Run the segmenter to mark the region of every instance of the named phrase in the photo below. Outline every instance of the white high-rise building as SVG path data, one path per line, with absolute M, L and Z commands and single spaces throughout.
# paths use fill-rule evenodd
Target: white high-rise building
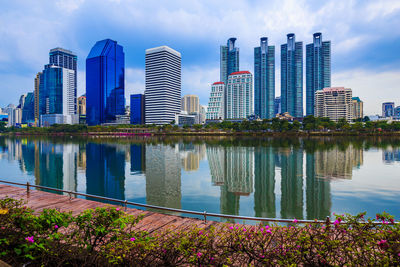
M 199 103 L 199 97 L 196 95 L 185 95 L 182 99 L 181 103 L 182 105 L 182 111 L 185 111 L 190 114 L 191 113 L 199 113 L 200 104 Z
M 248 71 L 239 71 L 230 74 L 228 78 L 228 83 L 226 87 L 226 109 L 225 113 L 227 119 L 245 119 L 249 116 L 253 114 L 254 110 L 253 105 L 254 102 L 253 97 L 253 89 L 252 87 L 253 83 L 253 79 L 252 74 Z
M 323 90 L 319 90 L 315 92 L 315 106 L 314 113 L 316 117 L 327 117 L 334 121 L 338 122 L 340 118 L 345 118 L 349 122 L 351 122 L 353 117 L 352 100 L 352 90 L 348 88 L 340 87 L 333 87 L 329 88 L 324 88 Z
M 162 46 L 154 48 L 147 49 L 145 59 L 145 97 L 146 101 L 145 108 L 145 118 L 146 124 L 167 124 L 175 120 L 175 114 L 181 112 L 181 54 L 168 46 Z
M 207 110 L 206 117 L 207 120 L 213 120 L 224 119 L 224 104 L 225 84 L 222 82 L 214 82 L 212 85 L 211 90 L 210 97 Z

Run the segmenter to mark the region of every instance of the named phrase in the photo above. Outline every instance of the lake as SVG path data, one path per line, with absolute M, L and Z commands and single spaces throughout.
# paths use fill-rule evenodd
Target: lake
M 250 138 L 210 137 L 194 138 L 172 137 L 144 137 L 103 139 L 75 137 L 0 137 L 0 180 L 4 180 L 34 184 L 160 206 L 199 211 L 237 215 L 278 218 L 323 219 L 335 213 L 348 213 L 355 214 L 366 211 L 368 217 L 384 211 L 400 217 L 400 138 L 371 137 L 367 138 L 353 137 L 277 138 Z

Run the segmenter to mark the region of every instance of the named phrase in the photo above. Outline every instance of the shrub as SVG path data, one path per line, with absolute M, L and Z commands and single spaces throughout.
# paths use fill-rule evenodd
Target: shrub
M 288 225 L 269 225 L 247 226 L 231 224 L 222 224 L 204 229 L 192 226 L 184 230 L 171 229 L 150 233 L 135 228 L 141 217 L 130 216 L 118 208 L 110 207 L 87 210 L 75 216 L 71 214 L 51 209 L 46 210 L 36 215 L 19 200 L 5 198 L 0 201 L 0 259 L 14 265 L 28 263 L 33 266 L 71 265 L 76 266 L 108 265 L 135 266 L 215 266 L 231 265 L 239 266 L 290 265 L 329 266 L 358 265 L 362 266 L 379 265 L 400 265 L 400 225 L 394 223 L 394 218 L 387 213 L 377 214 L 375 220 L 365 218 L 365 212 L 355 216 L 345 215 L 337 215 L 333 224 L 310 224 L 300 225 L 295 221 Z M 380 226 L 374 223 L 380 221 Z

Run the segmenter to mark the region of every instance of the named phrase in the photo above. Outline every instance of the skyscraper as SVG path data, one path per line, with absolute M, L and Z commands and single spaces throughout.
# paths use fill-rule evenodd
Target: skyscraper
M 220 79 L 226 86 L 228 78 L 228 77 L 231 73 L 239 71 L 239 48 L 235 47 L 235 44 L 236 38 L 229 38 L 226 46 L 221 46 L 220 49 Z
M 75 108 L 74 106 L 75 113 L 73 114 L 76 114 L 77 106 L 76 108 L 77 90 L 77 55 L 72 52 L 72 51 L 61 48 L 57 48 L 51 49 L 49 53 L 49 64 L 50 64 L 74 71 L 74 80 L 73 93 Z
M 281 108 L 282 113 L 288 112 L 291 116 L 296 117 L 303 117 L 303 42 L 295 42 L 295 34 L 291 33 L 287 35 L 287 44 L 281 45 Z
M 226 115 L 225 118 L 230 119 L 245 119 L 249 116 L 253 114 L 253 97 L 252 78 L 252 74 L 248 71 L 240 71 L 238 72 L 234 72 L 229 75 L 228 82 L 226 89 L 226 112 L 225 110 Z
M 88 125 L 96 125 L 115 121 L 116 115 L 121 115 L 125 114 L 124 80 L 124 70 L 125 68 L 123 47 L 113 40 L 105 39 L 106 40 L 99 41 L 93 46 L 86 60 L 86 86 L 87 108 L 86 113 Z
M 146 50 L 145 65 L 145 97 L 146 101 L 145 114 L 145 118 L 146 124 L 167 124 L 175 120 L 175 114 L 181 112 L 181 54 L 175 50 L 167 46 L 162 46 Z
M 35 119 L 34 114 L 34 94 L 33 92 L 29 92 L 26 96 L 25 98 L 24 105 L 22 109 L 22 123 L 34 123 Z
M 352 97 L 353 113 L 353 119 L 358 119 L 363 118 L 363 101 L 361 101 L 359 97 Z
M 38 121 L 40 116 L 39 101 L 40 80 L 42 75 L 42 72 L 38 72 L 35 78 L 34 83 L 34 113 L 35 121 Z
M 142 94 L 132 94 L 130 97 L 130 123 L 133 124 L 145 124 L 145 96 Z
M 255 115 L 262 119 L 272 119 L 275 115 L 274 109 L 275 87 L 275 46 L 268 46 L 268 38 L 264 37 L 260 39 L 260 46 L 254 48 L 254 97 Z
M 313 43 L 306 45 L 306 115 L 314 115 L 314 95 L 317 90 L 321 90 L 331 86 L 331 41 L 322 41 L 322 33 L 314 33 L 313 38 Z

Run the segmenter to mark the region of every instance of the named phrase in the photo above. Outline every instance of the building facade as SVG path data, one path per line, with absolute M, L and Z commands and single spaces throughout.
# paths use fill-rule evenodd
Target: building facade
M 83 96 L 78 97 L 78 114 L 81 115 L 86 115 L 86 95 L 81 95 Z
M 315 92 L 324 88 L 331 87 L 331 41 L 322 41 L 322 33 L 313 33 L 313 43 L 306 45 L 306 115 L 314 115 L 314 100 Z
M 336 122 L 337 122 L 342 118 L 346 119 L 349 122 L 351 122 L 353 118 L 352 95 L 352 90 L 348 88 L 340 87 L 334 87 L 330 88 L 325 88 L 321 90 L 316 91 L 315 96 L 315 108 L 314 113 L 316 117 L 327 117 Z
M 40 88 L 40 84 L 42 73 L 43 72 L 38 72 L 34 80 L 34 115 L 36 123 L 38 120 L 39 122 L 40 112 L 39 103 L 40 95 L 39 97 L 40 91 L 39 93 Z
M 35 114 L 34 105 L 35 101 L 34 94 L 35 93 L 31 92 L 26 95 L 23 108 L 22 109 L 22 117 L 21 122 L 25 124 L 26 123 L 34 123 L 35 121 Z
M 353 113 L 353 119 L 362 119 L 364 117 L 363 114 L 363 101 L 361 101 L 359 97 L 352 97 Z
M 303 42 L 295 42 L 295 34 L 291 33 L 287 35 L 287 44 L 281 45 L 281 108 L 282 113 L 288 112 L 291 116 L 296 117 L 303 117 Z
M 260 39 L 260 46 L 254 48 L 254 106 L 255 110 L 254 112 L 256 116 L 262 119 L 270 119 L 275 116 L 274 111 L 275 87 L 275 46 L 268 46 L 268 38 L 264 37 Z
M 138 125 L 137 124 L 141 125 L 145 124 L 145 98 L 144 94 L 132 94 L 130 97 L 130 123 Z
M 73 93 L 74 101 L 73 99 L 75 113 L 73 114 L 76 114 L 77 106 L 76 108 L 77 90 L 77 55 L 71 51 L 66 49 L 61 48 L 57 48 L 51 49 L 49 53 L 49 64 L 50 64 L 74 71 L 74 78 Z
M 229 38 L 226 46 L 221 46 L 220 49 L 220 80 L 226 84 L 227 84 L 228 77 L 231 73 L 239 71 L 239 48 L 235 47 L 236 38 Z
M 106 39 L 97 42 L 92 48 L 86 60 L 86 95 L 87 99 L 86 108 L 86 117 L 88 125 L 98 125 L 103 123 L 114 122 L 117 115 L 125 115 L 125 88 L 124 84 L 125 80 L 124 72 L 125 68 L 123 47 L 113 40 Z
M 228 78 L 228 83 L 226 89 L 226 105 L 227 109 L 225 113 L 227 119 L 246 119 L 248 116 L 253 115 L 254 108 L 253 110 L 253 90 L 252 85 L 253 83 L 252 78 L 253 80 L 252 74 L 248 71 L 240 71 L 238 72 L 231 73 Z
M 281 97 L 276 97 L 274 101 L 274 117 L 276 114 L 280 114 L 282 113 L 281 110 Z
M 393 102 L 386 102 L 382 104 L 382 117 L 390 117 L 394 116 L 395 103 Z
M 145 118 L 146 124 L 167 124 L 175 120 L 175 114 L 181 112 L 181 54 L 175 50 L 167 46 L 161 46 L 155 48 L 147 49 L 145 59 L 145 97 L 146 101 L 145 114 Z
M 206 119 L 209 120 L 222 120 L 225 118 L 224 113 L 224 102 L 225 90 L 225 86 L 224 82 L 214 82 L 211 87 L 211 91 L 206 115 Z
M 394 116 L 400 118 L 400 106 L 397 106 L 394 111 Z
M 181 110 L 190 113 L 199 113 L 200 109 L 199 101 L 199 97 L 196 95 L 186 95 L 182 97 L 181 104 Z

